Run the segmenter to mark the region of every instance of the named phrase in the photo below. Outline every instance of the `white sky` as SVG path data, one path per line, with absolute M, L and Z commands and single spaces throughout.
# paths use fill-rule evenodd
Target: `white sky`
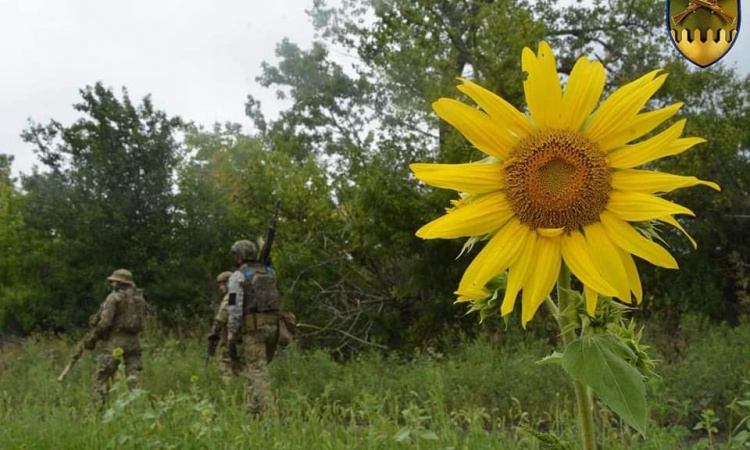
M 305 48 L 312 42 L 313 28 L 304 10 L 312 8 L 312 0 L 130 0 L 122 2 L 103 0 L 0 0 L 0 153 L 15 154 L 14 173 L 29 172 L 36 159 L 29 146 L 22 142 L 19 135 L 26 125 L 27 117 L 44 124 L 53 118 L 69 125 L 77 116 L 71 105 L 79 100 L 78 88 L 101 81 L 118 91 L 126 85 L 134 102 L 150 92 L 156 108 L 205 125 L 229 121 L 250 125 L 244 114 L 244 102 L 249 93 L 260 99 L 265 113 L 272 116 L 285 107 L 276 98 L 272 89 L 263 89 L 256 81 L 262 61 L 275 61 L 274 48 L 285 36 Z M 743 74 L 750 72 L 750 31 L 741 30 L 739 40 L 725 60 L 736 63 Z M 744 8 L 742 22 L 747 24 L 750 16 Z

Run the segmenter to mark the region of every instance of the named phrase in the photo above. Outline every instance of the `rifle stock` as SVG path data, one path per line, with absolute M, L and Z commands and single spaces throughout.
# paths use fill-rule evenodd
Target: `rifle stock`
M 722 18 L 727 24 L 732 25 L 734 24 L 735 19 L 736 18 L 720 10 L 714 10 L 714 12 Z
M 699 8 L 695 7 L 691 7 L 689 6 L 688 8 L 672 16 L 672 19 L 676 25 L 680 23 L 690 14 L 694 12 Z

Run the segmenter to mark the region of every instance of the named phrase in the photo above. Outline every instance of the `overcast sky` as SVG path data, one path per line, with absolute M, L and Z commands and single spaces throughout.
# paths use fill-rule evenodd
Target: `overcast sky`
M 261 100 L 264 112 L 273 115 L 282 108 L 272 91 L 262 88 L 255 82 L 262 61 L 274 61 L 274 47 L 284 36 L 306 48 L 312 41 L 313 30 L 305 11 L 312 7 L 312 0 L 211 0 L 131 0 L 118 2 L 103 0 L 0 0 L 0 153 L 15 154 L 14 173 L 29 172 L 35 161 L 31 148 L 20 140 L 19 135 L 28 118 L 44 123 L 53 118 L 67 125 L 77 117 L 71 105 L 79 100 L 78 88 L 100 81 L 113 88 L 127 87 L 134 102 L 150 92 L 156 107 L 174 115 L 206 125 L 229 121 L 250 125 L 244 114 L 244 100 L 250 93 Z M 737 43 L 725 59 L 737 63 L 742 73 L 750 73 L 750 32 L 743 30 Z M 745 7 L 743 14 L 744 24 L 750 18 Z

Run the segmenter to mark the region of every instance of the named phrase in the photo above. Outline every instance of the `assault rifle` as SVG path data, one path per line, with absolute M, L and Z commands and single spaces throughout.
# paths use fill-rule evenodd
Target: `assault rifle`
M 273 245 L 278 217 L 280 204 L 280 200 L 276 200 L 275 207 L 274 216 L 268 228 L 264 244 L 260 254 L 260 258 L 259 259 L 262 264 L 266 266 L 271 266 L 271 250 Z
M 207 354 L 204 367 L 208 367 L 210 361 L 214 356 L 216 354 L 216 350 L 219 342 L 219 337 L 214 334 L 208 336 L 207 350 Z
M 60 382 L 64 381 L 70 371 L 85 351 L 88 343 L 91 349 L 92 339 L 95 339 L 95 329 L 88 332 L 77 344 L 70 361 L 64 369 L 57 379 Z M 101 310 L 99 310 L 89 318 L 89 325 L 92 327 L 96 327 L 100 319 Z M 94 341 L 92 345 L 96 345 Z
M 79 341 L 75 348 L 75 349 L 70 361 L 58 377 L 56 381 L 62 382 L 67 376 L 69 372 L 76 363 L 80 358 L 86 349 L 86 343 L 91 337 L 88 333 L 84 338 Z

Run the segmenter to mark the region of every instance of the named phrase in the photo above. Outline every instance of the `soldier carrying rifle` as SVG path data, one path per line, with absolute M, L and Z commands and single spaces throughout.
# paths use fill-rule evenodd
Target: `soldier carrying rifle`
M 110 383 L 119 366 L 120 360 L 113 355 L 115 348 L 122 349 L 121 359 L 124 360 L 128 386 L 132 389 L 137 383 L 137 372 L 142 370 L 140 342 L 137 335 L 142 331 L 146 312 L 146 304 L 140 289 L 136 289 L 131 272 L 124 269 L 117 269 L 107 279 L 112 287 L 112 291 L 101 306 L 99 312 L 89 321 L 92 328 L 77 346 L 71 361 L 58 378 L 59 382 L 65 378 L 70 369 L 80 357 L 84 350 L 94 350 L 98 342 L 102 343 L 98 360 L 98 368 L 93 380 L 95 394 L 99 396 L 102 404 L 105 402 Z
M 247 410 L 254 417 L 266 412 L 274 413 L 276 409 L 270 386 L 268 366 L 274 355 L 277 348 L 287 346 L 296 331 L 296 319 L 292 313 L 278 313 L 281 298 L 277 288 L 275 272 L 271 266 L 270 253 L 274 238 L 279 205 L 277 201 L 275 216 L 271 223 L 265 240 L 261 245 L 260 253 L 255 243 L 244 239 L 236 242 L 230 247 L 236 269 L 231 275 L 228 281 L 227 314 L 227 347 L 237 373 L 247 380 Z
M 206 361 L 206 367 L 210 359 L 214 355 L 219 345 L 222 349 L 219 361 L 219 369 L 222 375 L 223 382 L 228 383 L 231 377 L 239 374 L 237 365 L 235 360 L 231 357 L 227 343 L 227 320 L 228 314 L 227 310 L 228 294 L 228 281 L 233 272 L 225 271 L 218 275 L 216 281 L 223 297 L 215 317 L 213 326 L 209 334 L 208 345 L 208 349 Z

